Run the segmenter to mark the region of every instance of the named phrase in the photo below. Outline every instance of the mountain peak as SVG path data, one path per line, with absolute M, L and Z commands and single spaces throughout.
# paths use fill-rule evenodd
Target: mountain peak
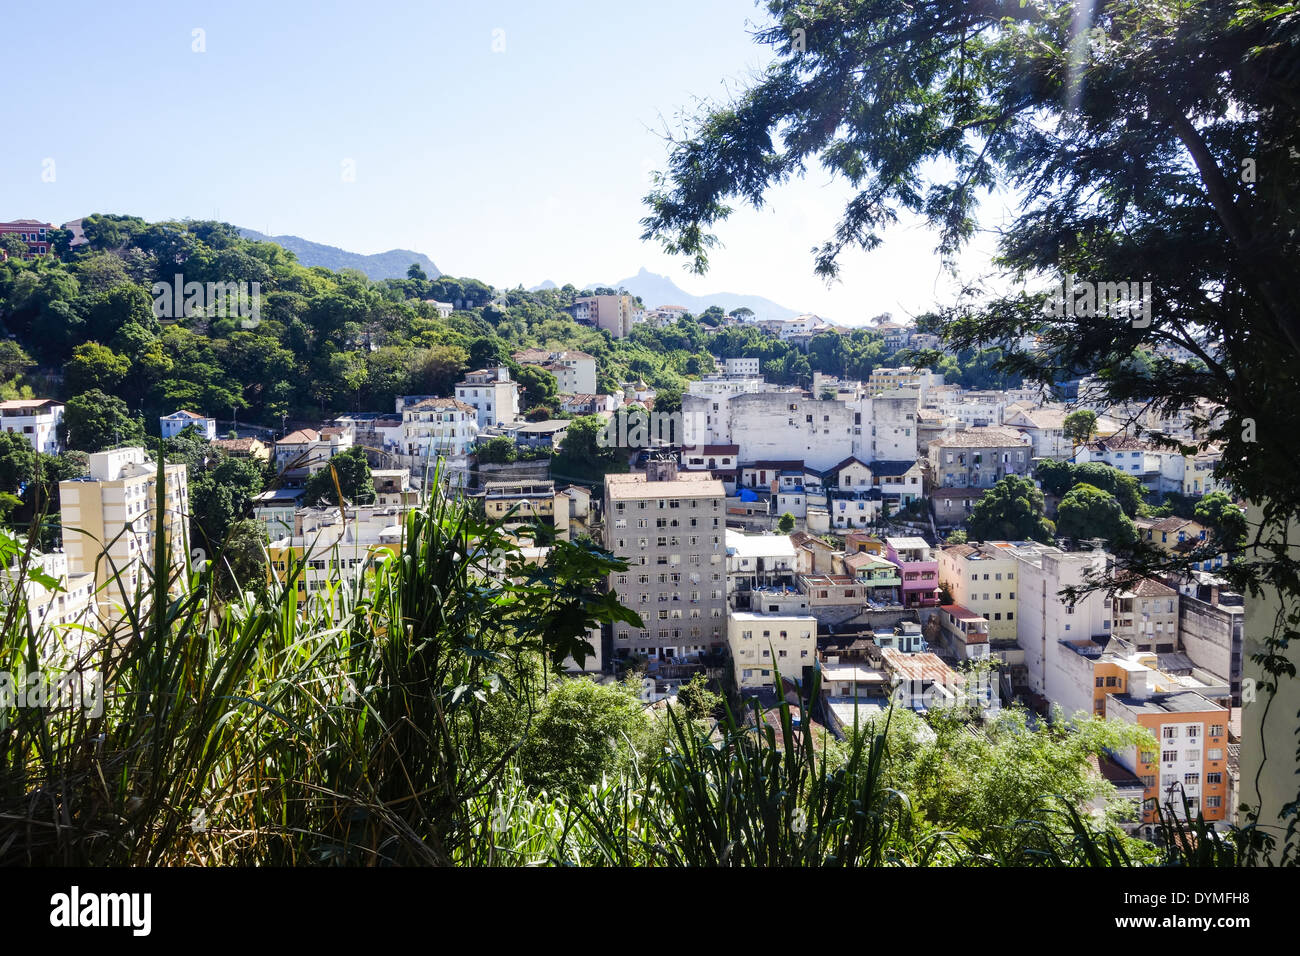
M 373 281 L 388 279 L 406 279 L 408 267 L 414 264 L 420 265 L 430 280 L 444 275 L 430 259 L 421 253 L 403 249 L 396 249 L 369 255 L 356 253 L 289 235 L 269 236 L 251 229 L 239 228 L 240 235 L 250 240 L 273 242 L 294 253 L 301 264 L 310 268 L 318 266 L 337 271 L 344 269 L 357 269 Z

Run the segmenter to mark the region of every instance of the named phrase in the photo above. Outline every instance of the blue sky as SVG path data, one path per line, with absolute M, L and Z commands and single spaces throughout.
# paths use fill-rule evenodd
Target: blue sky
M 899 224 L 879 251 L 846 255 L 844 280 L 829 288 L 812 274 L 811 248 L 829 235 L 848 190 L 822 173 L 778 189 L 762 211 L 739 210 L 719 233 L 724 243 L 703 279 L 639 238 L 649 172 L 665 162 L 662 129 L 703 98 L 723 98 L 769 57 L 750 36 L 766 12 L 748 0 L 658 0 L 654 2 L 493 2 L 284 0 L 201 2 L 128 0 L 112 5 L 76 0 L 58 5 L 14 4 L 4 14 L 0 58 L 24 68 L 0 103 L 6 146 L 0 153 L 0 219 L 35 218 L 59 223 L 93 211 L 130 213 L 147 218 L 217 218 L 274 234 L 288 233 L 367 254 L 401 246 L 426 253 L 445 271 L 502 285 L 612 281 L 645 268 L 668 275 L 689 293 L 748 292 L 849 323 L 889 310 L 899 317 L 923 310 L 954 288 L 933 254 L 934 237 L 913 221 Z M 962 259 L 963 275 L 984 270 L 992 241 L 984 240 Z M 54 160 L 54 182 L 41 181 L 45 160 Z M 344 161 L 351 161 L 356 181 L 344 181 Z M 205 52 L 193 51 L 199 29 Z

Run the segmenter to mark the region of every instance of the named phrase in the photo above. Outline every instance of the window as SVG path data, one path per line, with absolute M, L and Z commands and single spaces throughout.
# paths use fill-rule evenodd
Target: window
M 1162 761 L 1168 763 L 1176 762 L 1178 758 L 1178 752 L 1175 750 L 1162 751 Z
M 1222 736 L 1224 729 L 1223 725 L 1214 724 L 1210 725 L 1209 734 L 1212 737 Z
M 1198 786 L 1200 782 L 1200 774 L 1197 772 L 1192 772 L 1184 774 L 1184 784 L 1188 786 Z
M 1222 797 L 1217 795 L 1210 795 L 1205 798 L 1205 806 L 1208 808 L 1219 808 L 1222 804 Z
M 1176 739 L 1178 736 L 1178 727 L 1168 726 L 1163 729 L 1163 733 L 1162 735 L 1164 739 Z
M 1209 748 L 1206 755 L 1208 760 L 1215 761 L 1223 759 L 1223 752 L 1222 748 Z
M 1206 785 L 1218 785 L 1222 783 L 1222 773 L 1219 772 L 1206 773 Z

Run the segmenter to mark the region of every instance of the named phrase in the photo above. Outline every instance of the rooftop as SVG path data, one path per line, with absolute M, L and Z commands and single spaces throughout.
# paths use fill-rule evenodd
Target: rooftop
M 1026 441 L 1022 433 L 1013 429 L 996 426 L 987 426 L 968 429 L 934 439 L 930 443 L 930 447 L 991 448 L 1026 445 Z

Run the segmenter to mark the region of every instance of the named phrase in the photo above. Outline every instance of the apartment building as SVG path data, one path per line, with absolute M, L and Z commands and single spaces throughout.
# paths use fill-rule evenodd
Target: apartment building
M 537 366 L 555 374 L 559 393 L 572 394 L 593 394 L 597 392 L 597 362 L 594 356 L 578 350 L 551 351 L 543 349 L 527 349 L 513 353 L 512 358 L 520 364 Z
M 1162 448 L 1128 435 L 1114 435 L 1079 446 L 1075 453 L 1075 461 L 1080 464 L 1094 462 L 1107 464 L 1136 478 L 1149 491 L 1182 493 L 1185 479 L 1186 459 L 1181 451 Z
M 339 426 L 330 426 L 319 430 L 309 428 L 299 429 L 285 436 L 275 443 L 275 462 L 278 470 L 290 477 L 304 477 L 321 470 L 327 466 L 330 459 L 350 449 L 353 445 L 353 434 L 350 428 Z
M 411 487 L 410 469 L 404 468 L 396 469 L 371 469 L 372 483 L 375 489 L 375 498 L 373 503 L 382 507 L 393 507 L 406 508 L 416 506 L 420 499 L 420 493 Z
M 61 520 L 69 572 L 84 572 L 94 574 L 100 612 L 104 617 L 116 617 L 116 608 L 135 595 L 137 586 L 145 583 L 142 562 L 153 562 L 156 534 L 165 535 L 173 568 L 184 566 L 189 559 L 188 524 L 189 511 L 187 469 L 182 463 L 164 465 L 164 492 L 161 512 L 157 500 L 158 467 L 140 447 L 126 447 L 89 455 L 89 477 L 60 481 Z
M 274 541 L 293 533 L 295 525 L 295 515 L 302 506 L 305 494 L 302 488 L 281 487 L 265 491 L 254 496 L 252 500 L 253 517 L 263 528 L 266 533 L 268 541 Z
M 620 621 L 613 626 L 613 646 L 616 656 L 642 655 L 654 661 L 667 657 L 690 657 L 721 648 L 726 640 L 727 575 L 724 508 L 725 493 L 721 481 L 697 473 L 679 472 L 674 460 L 650 460 L 644 474 L 606 475 L 604 503 L 604 546 L 630 564 L 626 572 L 610 574 L 609 587 L 619 595 L 622 603 L 638 612 L 643 622 L 641 629 Z
M 502 366 L 473 371 L 466 374 L 465 380 L 455 386 L 456 400 L 475 408 L 479 429 L 517 421 L 520 416 L 520 386 L 511 379 L 509 369 Z
M 1033 451 L 1029 440 L 1018 431 L 1002 427 L 968 429 L 931 440 L 928 451 L 932 480 L 936 488 L 959 488 L 988 489 L 1008 475 L 1027 476 L 1032 466 Z
M 400 549 L 403 533 L 403 508 L 371 505 L 349 509 L 344 515 L 338 508 L 304 508 L 295 512 L 293 533 L 271 541 L 267 549 L 269 561 L 268 579 L 286 586 L 295 585 L 300 600 L 326 594 L 334 582 L 357 577 L 383 552 L 394 554 Z
M 949 546 L 938 551 L 940 582 L 948 591 L 955 603 L 978 614 L 989 622 L 989 636 L 994 642 L 1014 641 L 1017 636 L 1017 552 L 1034 551 L 1043 546 L 1030 542 L 993 541 L 968 543 Z
M 904 606 L 908 608 L 938 607 L 938 563 L 930 546 L 922 537 L 890 537 L 885 539 L 887 559 L 900 568 L 902 581 L 901 592 Z
M 921 400 L 925 400 L 928 389 L 944 385 L 943 375 L 926 369 L 909 366 L 901 366 L 897 368 L 878 368 L 873 371 L 866 383 L 870 392 L 886 391 L 903 388 L 916 389 Z
M 1013 404 L 1004 409 L 1001 424 L 1022 432 L 1030 438 L 1033 457 L 1038 458 L 1068 459 L 1072 457 L 1074 449 L 1073 442 L 1064 432 L 1064 421 L 1069 411 L 1062 405 L 1035 406 L 1026 404 Z
M 490 520 L 502 523 L 508 530 L 516 530 L 536 522 L 552 527 L 558 532 L 567 532 L 568 507 L 556 509 L 555 482 L 548 480 L 520 480 L 516 481 L 489 481 L 484 484 L 483 502 L 486 515 Z
M 731 610 L 727 616 L 727 642 L 733 662 L 735 685 L 740 691 L 776 688 L 776 673 L 799 680 L 802 676 L 802 667 L 816 664 L 816 645 L 817 619 L 809 615 L 765 614 Z
M 747 534 L 727 528 L 724 534 L 726 557 L 728 598 L 741 592 L 765 588 L 793 586 L 797 572 L 795 547 L 788 535 L 768 534 Z
M 1103 645 L 1109 640 L 1112 612 L 1110 597 L 1102 590 L 1091 591 L 1072 602 L 1065 599 L 1060 593 L 1065 587 L 1083 587 L 1090 575 L 1105 575 L 1112 559 L 1103 551 L 1064 552 L 1057 548 L 1043 546 L 1016 552 L 1016 622 L 1019 644 L 1023 650 L 1027 684 L 1030 690 L 1051 700 L 1061 699 L 1062 691 L 1054 682 L 1059 669 L 1058 655 L 1074 652 L 1063 648 L 1063 642 L 1095 639 Z
M 38 453 L 57 455 L 63 450 L 59 432 L 63 419 L 65 406 L 61 403 L 47 399 L 27 399 L 23 400 L 9 400 L 0 402 L 0 430 L 22 435 Z
M 434 467 L 441 456 L 455 467 L 464 467 L 471 449 L 478 439 L 480 428 L 478 411 L 472 406 L 458 399 L 429 397 L 405 406 L 402 411 L 402 425 L 398 441 L 399 453 L 407 467 L 421 470 Z
M 954 657 L 962 661 L 975 661 L 988 659 L 990 655 L 990 624 L 984 617 L 958 604 L 940 605 L 936 618 L 939 623 L 940 634 L 946 650 Z
M 25 604 L 28 621 L 34 632 L 47 627 L 61 628 L 65 625 L 94 627 L 94 599 L 95 575 L 89 571 L 69 571 L 67 554 L 62 551 L 43 553 L 33 547 L 28 568 L 38 569 L 57 582 L 58 588 L 48 588 L 27 575 L 19 588 L 17 581 L 17 566 L 7 567 L 0 566 L 0 606 L 8 607 L 21 596 Z M 67 648 L 75 647 L 77 634 L 66 630 L 60 635 Z M 26 547 L 23 540 L 19 547 Z
M 1179 593 L 1173 588 L 1149 577 L 1124 583 L 1115 593 L 1113 599 L 1111 634 L 1114 638 L 1122 640 L 1139 651 L 1152 651 L 1160 653 L 1170 653 L 1177 650 L 1179 626 Z
M 1134 747 L 1115 755 L 1120 763 L 1143 781 L 1142 822 L 1150 829 L 1157 821 L 1157 805 L 1180 818 L 1185 817 L 1184 796 L 1189 806 L 1192 819 L 1200 812 L 1208 822 L 1229 820 L 1227 759 L 1229 711 L 1198 694 L 1183 690 L 1162 693 L 1153 690 L 1155 672 L 1145 669 L 1132 674 L 1127 693 L 1111 695 L 1105 704 L 1107 717 L 1142 726 L 1155 736 L 1155 750 Z
M 575 321 L 593 325 L 600 329 L 607 331 L 616 339 L 626 338 L 633 326 L 644 319 L 644 310 L 636 307 L 630 295 L 609 294 L 576 298 L 572 307 Z
M 761 359 L 755 357 L 736 357 L 724 359 L 725 374 L 729 376 L 746 377 L 759 375 Z
M 1235 708 L 1242 705 L 1243 652 L 1245 632 L 1245 602 L 1242 595 L 1227 589 L 1224 581 L 1204 572 L 1194 572 L 1191 580 L 1179 586 L 1179 640 L 1181 649 L 1195 664 L 1227 678 L 1231 702 Z

